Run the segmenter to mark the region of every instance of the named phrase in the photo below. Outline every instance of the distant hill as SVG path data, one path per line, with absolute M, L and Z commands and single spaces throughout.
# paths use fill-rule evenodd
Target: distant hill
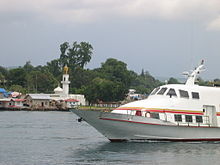
M 4 67 L 9 70 L 11 69 L 15 69 L 20 67 L 18 66 L 7 66 L 9 67 Z
M 165 81 L 170 79 L 170 77 L 165 77 L 155 76 L 156 79 L 162 82 L 166 82 Z M 182 77 L 184 78 L 179 78 L 173 77 L 176 79 L 181 83 L 185 83 L 186 79 L 187 78 Z

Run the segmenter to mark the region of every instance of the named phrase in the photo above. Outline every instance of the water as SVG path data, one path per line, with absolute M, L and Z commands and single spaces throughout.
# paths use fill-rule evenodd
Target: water
M 4 111 L 0 113 L 0 165 L 85 165 L 128 165 L 126 164 L 157 165 L 161 164 L 164 165 L 192 165 L 190 164 L 196 165 L 219 164 L 220 160 L 220 143 L 138 143 L 111 143 L 95 130 L 84 122 L 80 123 L 76 121 L 77 117 L 73 114 L 69 112 L 14 112 Z

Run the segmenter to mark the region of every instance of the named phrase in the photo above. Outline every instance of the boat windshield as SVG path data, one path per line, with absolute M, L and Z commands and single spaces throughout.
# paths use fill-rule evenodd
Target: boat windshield
M 158 87 L 156 88 L 152 91 L 150 95 L 154 95 L 158 92 L 160 88 Z
M 177 96 L 177 95 L 174 89 L 172 88 L 170 88 L 167 94 L 168 95 L 171 97 L 173 96 Z
M 161 89 L 157 94 L 158 95 L 162 95 L 166 92 L 167 88 L 165 87 Z

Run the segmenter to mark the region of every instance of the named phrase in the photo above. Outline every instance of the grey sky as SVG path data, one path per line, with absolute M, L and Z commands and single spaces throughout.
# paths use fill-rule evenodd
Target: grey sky
M 34 0 L 0 0 L 0 62 L 0 66 L 13 66 L 24 65 L 26 61 L 30 60 L 33 65 L 42 65 L 51 60 L 59 57 L 59 45 L 66 41 L 70 43 L 74 41 L 86 41 L 91 43 L 94 48 L 94 54 L 90 63 L 87 67 L 92 68 L 100 67 L 100 63 L 111 57 L 124 61 L 128 64 L 128 68 L 140 73 L 142 68 L 148 71 L 154 76 L 175 77 L 181 77 L 181 72 L 190 70 L 203 59 L 205 60 L 206 71 L 201 76 L 204 78 L 220 78 L 220 0 L 114 0 Z

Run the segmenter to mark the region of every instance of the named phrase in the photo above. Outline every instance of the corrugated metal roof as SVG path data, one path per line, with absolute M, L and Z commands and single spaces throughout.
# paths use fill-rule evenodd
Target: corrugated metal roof
M 8 98 L 3 98 L 5 99 L 0 99 L 0 102 L 10 102 L 12 100 Z
M 33 99 L 38 100 L 51 100 L 50 94 L 29 94 L 25 97 L 29 96 Z

